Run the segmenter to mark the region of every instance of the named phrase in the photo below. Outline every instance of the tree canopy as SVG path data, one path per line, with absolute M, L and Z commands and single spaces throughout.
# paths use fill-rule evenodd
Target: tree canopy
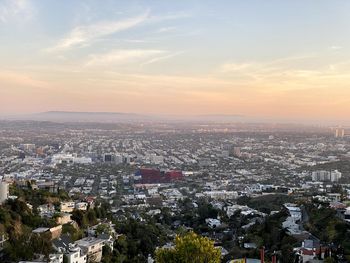
M 220 249 L 214 247 L 214 242 L 205 237 L 200 236 L 193 232 L 189 232 L 182 236 L 178 235 L 175 239 L 175 246 L 172 248 L 160 248 L 156 250 L 156 262 L 159 263 L 217 263 L 221 262 L 221 254 Z

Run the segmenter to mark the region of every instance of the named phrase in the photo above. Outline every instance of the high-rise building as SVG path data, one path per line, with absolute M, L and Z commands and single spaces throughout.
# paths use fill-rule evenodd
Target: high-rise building
M 319 170 L 317 171 L 313 171 L 312 174 L 312 180 L 315 181 L 319 181 L 323 182 L 325 181 L 338 182 L 342 176 L 342 173 L 337 170 L 331 171 Z
M 8 199 L 9 195 L 9 186 L 7 182 L 2 181 L 1 183 L 0 181 L 0 204 L 2 204 Z
M 124 158 L 121 154 L 117 154 L 116 156 L 115 154 L 115 163 L 118 164 L 122 164 L 124 162 Z
M 338 182 L 342 176 L 342 173 L 337 170 L 331 172 L 330 180 L 333 182 Z
M 105 162 L 109 163 L 114 162 L 115 159 L 114 156 L 115 158 L 114 154 L 108 153 L 104 154 L 103 155 L 103 162 Z
M 34 151 L 36 149 L 36 145 L 34 144 L 21 144 L 20 147 L 22 150 L 30 152 L 28 151 Z
M 239 147 L 233 147 L 233 156 L 236 157 L 241 157 L 242 153 L 241 155 L 241 148 Z
M 343 138 L 345 135 L 345 129 L 343 128 L 337 128 L 334 130 L 334 134 L 335 138 Z

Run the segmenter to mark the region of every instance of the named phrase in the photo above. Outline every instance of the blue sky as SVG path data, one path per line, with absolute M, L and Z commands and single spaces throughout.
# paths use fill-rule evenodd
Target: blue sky
M 201 0 L 165 1 L 78 1 L 0 0 L 0 100 L 2 113 L 32 112 L 50 110 L 113 111 L 174 114 L 200 113 L 207 114 L 241 114 L 249 116 L 266 116 L 282 118 L 317 118 L 321 115 L 327 118 L 345 118 L 349 112 L 349 80 L 350 2 L 345 0 L 282 0 L 206 1 Z M 17 101 L 22 107 L 14 106 Z

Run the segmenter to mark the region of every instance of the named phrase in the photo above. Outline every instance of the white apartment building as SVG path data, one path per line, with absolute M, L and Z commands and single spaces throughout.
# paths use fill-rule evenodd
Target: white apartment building
M 87 256 L 87 262 L 101 262 L 102 258 L 102 249 L 104 245 L 104 240 L 92 237 L 87 237 L 76 241 L 75 244 L 77 244 L 82 250 L 85 255 L 86 252 Z

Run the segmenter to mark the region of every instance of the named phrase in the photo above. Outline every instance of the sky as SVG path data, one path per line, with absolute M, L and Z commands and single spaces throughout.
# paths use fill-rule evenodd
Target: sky
M 144 0 L 140 1 L 96 0 L 76 1 L 66 0 L 0 0 L 0 115 L 30 113 L 48 111 L 93 111 L 172 115 L 225 114 L 292 120 L 348 120 L 350 115 L 350 0 L 246 0 L 242 1 L 234 0 Z

